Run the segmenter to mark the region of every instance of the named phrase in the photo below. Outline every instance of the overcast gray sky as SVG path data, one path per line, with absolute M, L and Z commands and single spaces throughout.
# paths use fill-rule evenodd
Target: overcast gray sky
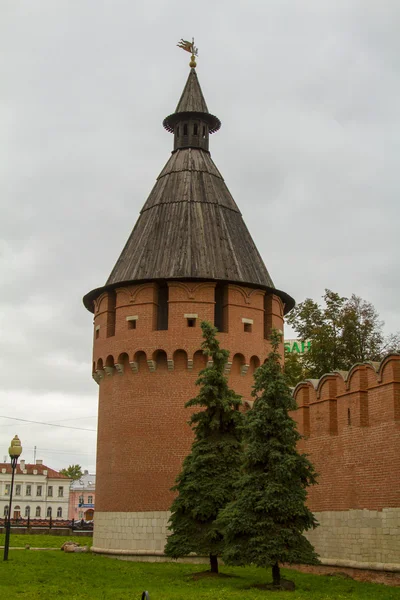
M 0 460 L 6 455 L 10 439 L 18 432 L 27 462 L 39 457 L 56 469 L 75 462 L 94 472 L 98 388 L 91 377 L 92 316 L 82 307 L 82 295 L 105 282 L 172 147 L 172 136 L 162 129 L 162 119 L 174 110 L 187 78 L 189 55 L 175 47 L 180 38 L 195 39 L 199 49 L 198 74 L 209 109 L 222 120 L 222 130 L 211 138 L 211 153 L 240 209 L 276 286 L 290 293 L 298 302 L 307 297 L 320 298 L 326 286 L 346 296 L 355 293 L 372 302 L 386 323 L 386 332 L 399 330 L 399 193 L 400 2 L 396 0 L 203 0 L 197 3 L 180 0 L 0 0 L 0 188 L 1 200 L 0 273 L 2 285 L 0 300 Z M 4 416 L 89 429 L 84 431 L 13 421 Z

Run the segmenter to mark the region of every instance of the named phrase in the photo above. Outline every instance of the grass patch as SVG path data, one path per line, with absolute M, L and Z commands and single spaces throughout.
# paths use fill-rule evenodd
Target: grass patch
M 33 548 L 60 548 L 65 541 L 73 541 L 82 546 L 89 545 L 87 546 L 92 546 L 92 537 L 74 536 L 37 535 L 20 535 L 11 533 L 10 540 L 10 547 L 23 548 L 28 544 Z M 5 540 L 5 534 L 0 534 L 0 546 L 4 546 Z
M 205 577 L 196 579 L 192 576 L 199 571 L 199 565 L 187 565 L 172 563 L 139 563 L 117 560 L 92 554 L 65 554 L 59 551 L 34 552 L 14 550 L 10 552 L 9 561 L 0 563 L 0 597 L 9 600 L 53 600 L 59 596 L 74 600 L 140 600 L 142 591 L 148 589 L 151 600 L 259 600 L 263 599 L 282 600 L 341 600 L 345 599 L 374 600 L 400 600 L 400 589 L 375 584 L 361 583 L 336 577 L 319 576 L 282 569 L 282 576 L 296 582 L 295 592 L 274 592 L 258 589 L 253 586 L 271 582 L 271 571 L 254 567 L 240 568 L 222 567 L 222 572 L 235 577 Z

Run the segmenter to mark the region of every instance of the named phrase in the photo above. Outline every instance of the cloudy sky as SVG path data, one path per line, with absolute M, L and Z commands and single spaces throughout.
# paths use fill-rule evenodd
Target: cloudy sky
M 399 330 L 399 189 L 400 3 L 396 0 L 204 0 L 198 3 L 179 0 L 0 0 L 0 195 L 2 206 L 0 224 L 0 368 L 0 462 L 7 453 L 10 438 L 19 433 L 27 462 L 40 458 L 56 469 L 75 462 L 94 472 L 95 466 L 97 387 L 91 377 L 92 316 L 82 307 L 82 295 L 105 282 L 172 147 L 172 136 L 162 129 L 162 119 L 174 110 L 187 77 L 189 55 L 175 47 L 179 39 L 194 36 L 199 49 L 198 74 L 210 110 L 222 120 L 222 130 L 211 138 L 211 153 L 238 204 L 276 285 L 300 301 L 307 297 L 320 298 L 326 286 L 344 295 L 355 293 L 372 302 L 386 323 L 386 332 Z M 41 425 L 25 421 L 52 423 L 63 427 Z

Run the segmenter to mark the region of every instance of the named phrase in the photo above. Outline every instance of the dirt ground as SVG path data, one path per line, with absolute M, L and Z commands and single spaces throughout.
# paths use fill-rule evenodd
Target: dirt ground
M 302 565 L 285 565 L 285 568 L 290 568 L 301 572 L 322 575 L 326 575 L 347 577 L 359 581 L 384 584 L 390 586 L 400 586 L 400 572 L 396 572 L 380 571 L 359 569 L 343 567 L 334 567 L 322 565 L 318 566 Z

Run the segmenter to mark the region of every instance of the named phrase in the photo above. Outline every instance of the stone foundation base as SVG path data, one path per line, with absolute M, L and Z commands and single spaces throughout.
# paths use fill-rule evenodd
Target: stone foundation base
M 381 511 L 367 510 L 332 511 L 316 512 L 315 516 L 320 524 L 318 528 L 306 534 L 320 556 L 322 564 L 379 570 L 400 570 L 400 508 L 388 508 Z
M 388 508 L 381 511 L 362 510 L 334 511 L 314 513 L 320 525 L 316 530 L 306 534 L 320 556 L 321 562 L 326 565 L 378 570 L 400 571 L 400 508 Z M 127 560 L 154 562 L 166 562 L 170 560 L 163 553 L 168 530 L 169 511 L 156 511 L 155 512 L 119 513 L 96 512 L 92 551 Z M 208 563 L 208 558 L 192 556 L 183 559 L 179 562 L 198 563 Z

